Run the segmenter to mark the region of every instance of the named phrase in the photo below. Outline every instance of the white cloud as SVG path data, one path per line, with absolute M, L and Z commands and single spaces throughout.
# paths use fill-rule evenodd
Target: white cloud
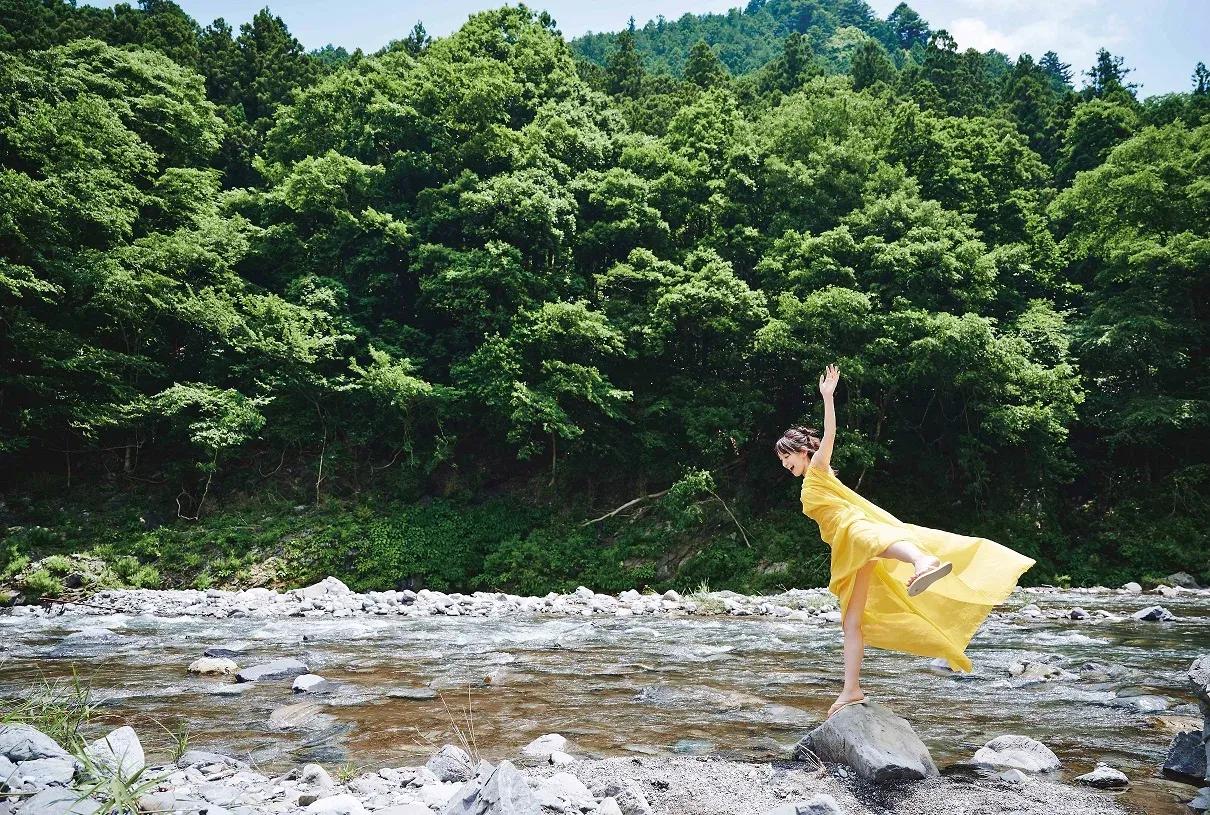
M 933 23 L 934 27 L 947 29 L 962 50 L 969 47 L 982 51 L 995 48 L 1014 59 L 1021 53 L 1030 53 L 1037 59 L 1046 51 L 1054 50 L 1079 70 L 1091 66 L 1100 47 L 1110 48 L 1126 41 L 1129 33 L 1126 25 L 1116 13 L 1104 14 L 1100 12 L 1085 14 L 1098 0 L 1069 0 L 1063 4 L 1048 0 L 999 0 L 985 5 L 998 7 L 995 12 L 980 17 L 966 16 L 943 22 L 939 20 Z M 1005 13 L 1010 6 L 1013 13 Z

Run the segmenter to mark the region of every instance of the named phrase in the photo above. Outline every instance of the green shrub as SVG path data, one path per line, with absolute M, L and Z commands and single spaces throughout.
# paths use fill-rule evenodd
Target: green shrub
M 72 571 L 74 566 L 70 558 L 62 555 L 53 555 L 46 558 L 41 562 L 41 566 L 52 574 L 58 576 L 62 576 L 66 575 Z
M 60 596 L 64 590 L 62 582 L 45 569 L 39 569 L 26 576 L 22 582 L 23 591 L 32 598 L 51 597 Z

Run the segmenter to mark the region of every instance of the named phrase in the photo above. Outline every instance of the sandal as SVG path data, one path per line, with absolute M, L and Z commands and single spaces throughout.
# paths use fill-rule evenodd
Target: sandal
M 829 714 L 827 718 L 830 719 L 842 710 L 848 707 L 858 705 L 865 705 L 868 699 L 864 697 L 861 699 L 848 702 L 845 703 Z
M 953 565 L 951 562 L 944 562 L 915 576 L 908 588 L 908 596 L 916 596 L 925 591 L 939 580 L 951 573 Z

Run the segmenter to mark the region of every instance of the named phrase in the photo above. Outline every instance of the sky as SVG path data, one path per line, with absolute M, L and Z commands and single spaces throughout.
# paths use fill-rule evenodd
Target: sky
M 1055 50 L 1063 61 L 1072 65 L 1076 87 L 1082 85 L 1081 72 L 1092 65 L 1100 46 L 1125 59 L 1125 65 L 1133 69 L 1127 79 L 1138 84 L 1140 97 L 1190 89 L 1192 72 L 1198 60 L 1210 64 L 1210 0 L 912 0 L 908 3 L 935 29 L 946 28 L 961 48 L 998 49 L 1014 59 L 1024 51 L 1038 58 L 1047 50 Z M 330 44 L 372 51 L 404 35 L 420 20 L 432 37 L 448 34 L 459 27 L 472 12 L 503 5 L 503 0 L 445 0 L 441 4 L 414 0 L 359 0 L 350 3 L 327 0 L 177 0 L 181 6 L 204 26 L 219 16 L 236 28 L 267 4 L 283 21 L 308 50 Z M 672 20 L 686 13 L 721 12 L 747 3 L 740 0 L 528 0 L 531 8 L 548 10 L 567 39 L 592 31 L 617 31 L 634 15 L 638 26 L 660 14 Z M 866 0 L 878 16 L 885 18 L 900 0 Z

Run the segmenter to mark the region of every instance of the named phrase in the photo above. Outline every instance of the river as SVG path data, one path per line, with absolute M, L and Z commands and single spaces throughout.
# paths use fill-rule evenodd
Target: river
M 841 681 L 839 626 L 766 617 L 644 615 L 635 617 L 522 615 L 487 617 L 212 618 L 105 613 L 77 607 L 57 616 L 0 615 L 0 695 L 11 698 L 77 673 L 101 703 L 94 727 L 127 722 L 146 735 L 186 725 L 192 746 L 246 758 L 270 772 L 308 761 L 370 769 L 421 760 L 452 737 L 455 722 L 486 757 L 505 756 L 544 733 L 560 733 L 589 755 L 640 753 L 709 753 L 758 761 L 781 755 L 825 715 Z M 870 649 L 865 663 L 866 692 L 911 721 L 940 767 L 967 760 L 990 738 L 1009 733 L 1029 735 L 1048 745 L 1064 763 L 1059 778 L 1069 780 L 1104 761 L 1126 773 L 1133 785 L 1118 801 L 1142 812 L 1177 815 L 1194 788 L 1162 779 L 1157 772 L 1176 728 L 1200 726 L 1184 673 L 1196 655 L 1210 651 L 1210 595 L 1186 593 L 1170 598 L 1056 591 L 1015 595 L 986 623 L 969 648 L 974 674 L 953 674 L 919 657 Z M 307 698 L 321 707 L 301 712 L 297 726 L 282 731 L 268 724 L 271 713 L 294 701 L 287 681 L 247 683 L 186 673 L 188 664 L 214 645 L 232 647 L 241 667 L 279 656 L 299 657 L 331 683 L 330 693 Z M 1075 675 L 1027 685 L 1009 673 L 1017 662 L 1050 663 Z M 1086 609 L 1088 620 L 1032 618 L 1013 611 L 1027 602 L 1046 610 Z M 1178 616 L 1177 622 L 1131 620 L 1129 613 L 1157 602 Z

